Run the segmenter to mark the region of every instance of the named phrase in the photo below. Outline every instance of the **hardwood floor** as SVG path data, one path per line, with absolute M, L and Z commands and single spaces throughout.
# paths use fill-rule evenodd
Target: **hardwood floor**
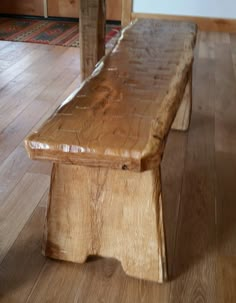
M 47 163 L 29 161 L 23 146 L 24 137 L 44 121 L 57 107 L 80 83 L 78 49 L 22 43 L 13 43 L 0 41 L 0 211 L 0 302 L 9 303 L 65 302 L 144 303 L 183 303 L 196 302 L 225 303 L 236 302 L 236 108 L 236 35 L 224 33 L 211 33 L 201 32 L 198 37 L 193 76 L 193 114 L 189 133 L 172 132 L 168 140 L 163 166 L 164 208 L 168 238 L 167 243 L 171 282 L 161 285 L 131 278 L 125 275 L 120 265 L 116 260 L 90 257 L 90 261 L 83 265 L 54 261 L 43 257 L 40 252 L 51 165 Z

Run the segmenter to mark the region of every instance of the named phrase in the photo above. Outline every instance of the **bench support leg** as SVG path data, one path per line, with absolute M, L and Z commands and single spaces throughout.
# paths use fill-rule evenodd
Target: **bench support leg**
M 167 271 L 165 241 L 161 192 L 161 182 L 160 169 L 140 173 L 102 168 L 94 168 L 72 165 L 54 164 L 52 173 L 50 195 L 45 227 L 43 251 L 46 256 L 58 259 L 81 263 L 85 262 L 89 255 L 98 255 L 106 257 L 113 257 L 121 261 L 124 271 L 129 275 L 138 278 L 161 282 L 167 280 Z
M 172 129 L 177 130 L 187 131 L 189 127 L 191 118 L 192 104 L 192 72 L 191 73 L 190 71 L 189 80 L 186 86 L 184 96 L 181 103 L 174 121 L 172 125 Z

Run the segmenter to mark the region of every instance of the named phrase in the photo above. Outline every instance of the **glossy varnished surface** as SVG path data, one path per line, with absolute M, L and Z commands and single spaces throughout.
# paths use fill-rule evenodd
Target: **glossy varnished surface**
M 99 64 L 92 77 L 87 81 L 83 85 L 72 101 L 62 106 L 59 110 L 41 129 L 30 136 L 26 141 L 26 146 L 32 159 L 47 159 L 55 161 L 93 166 L 106 166 L 134 170 L 144 170 L 156 166 L 160 161 L 168 132 L 174 119 L 184 92 L 193 58 L 193 49 L 195 41 L 196 27 L 191 23 L 150 20 L 140 20 L 124 31 L 118 45 L 108 57 Z

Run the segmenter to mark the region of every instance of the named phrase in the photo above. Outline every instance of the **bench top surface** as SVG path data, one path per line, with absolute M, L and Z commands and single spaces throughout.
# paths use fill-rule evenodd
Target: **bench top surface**
M 163 151 L 165 140 L 180 104 L 187 81 L 193 58 L 193 51 L 197 30 L 195 25 L 191 23 L 154 20 L 138 20 L 123 31 L 118 43 L 111 53 L 99 63 L 92 76 L 83 83 L 80 89 L 59 108 L 56 112 L 40 129 L 29 136 L 25 141 L 27 150 L 32 159 L 43 159 L 68 163 L 92 166 L 100 166 L 140 171 L 153 168 L 159 164 Z

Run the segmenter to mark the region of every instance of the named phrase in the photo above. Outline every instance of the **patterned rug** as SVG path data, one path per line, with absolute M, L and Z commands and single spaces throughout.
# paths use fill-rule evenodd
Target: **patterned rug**
M 65 21 L 38 20 L 30 19 L 0 18 L 0 40 L 37 43 L 54 45 L 58 45 L 70 47 L 79 47 L 79 27 L 78 22 Z M 107 24 L 106 31 L 106 43 L 110 43 L 119 36 L 120 27 L 116 25 Z

